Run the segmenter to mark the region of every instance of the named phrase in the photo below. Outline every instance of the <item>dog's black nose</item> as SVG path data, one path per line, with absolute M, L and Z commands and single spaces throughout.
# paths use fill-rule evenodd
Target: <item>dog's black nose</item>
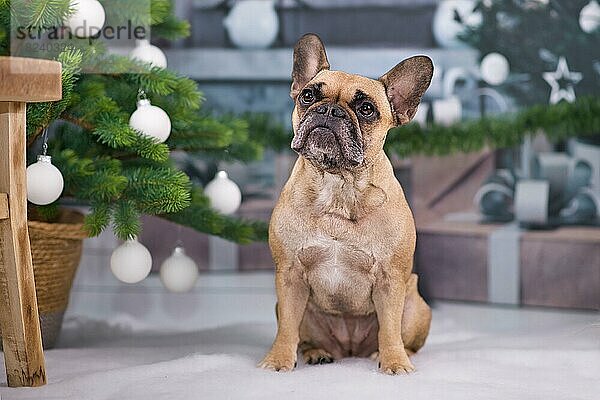
M 321 114 L 326 114 L 328 110 L 328 106 L 323 104 L 316 107 L 315 108 L 315 112 Z
M 340 106 L 336 104 L 322 104 L 315 107 L 314 111 L 319 114 L 327 114 L 337 118 L 343 118 L 347 115 L 343 108 Z
M 330 106 L 330 115 L 334 117 L 341 118 L 345 117 L 346 116 L 346 112 L 344 111 L 342 107 L 334 104 Z

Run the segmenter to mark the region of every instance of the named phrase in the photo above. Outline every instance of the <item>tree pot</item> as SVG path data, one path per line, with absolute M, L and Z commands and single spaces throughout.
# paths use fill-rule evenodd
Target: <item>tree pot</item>
M 40 320 L 42 339 L 44 349 L 49 349 L 54 347 L 60 332 L 65 310 L 68 304 L 70 292 L 75 273 L 80 261 L 83 241 L 87 236 L 83 226 L 84 215 L 72 210 L 61 209 L 57 222 L 51 223 L 30 219 L 28 223 L 37 299 Z M 0 263 L 4 262 L 0 252 Z

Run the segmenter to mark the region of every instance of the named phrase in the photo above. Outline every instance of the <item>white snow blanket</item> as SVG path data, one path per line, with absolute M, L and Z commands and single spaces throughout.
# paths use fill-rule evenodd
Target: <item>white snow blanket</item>
M 82 400 L 121 399 L 125 400 L 190 399 L 415 399 L 502 399 L 541 399 L 545 400 L 600 399 L 600 319 L 597 313 L 572 313 L 507 309 L 442 303 L 435 308 L 432 331 L 427 344 L 413 359 L 418 372 L 402 376 L 386 376 L 377 372 L 376 363 L 365 359 L 346 359 L 327 365 L 310 366 L 302 363 L 292 373 L 276 373 L 255 368 L 269 347 L 275 331 L 275 323 L 243 323 L 186 331 L 169 331 L 155 324 L 148 326 L 126 314 L 105 320 L 96 320 L 83 317 L 70 317 L 65 324 L 59 348 L 46 352 L 48 384 L 40 388 L 7 389 L 3 371 L 0 380 L 0 398 L 4 400 L 31 399 Z

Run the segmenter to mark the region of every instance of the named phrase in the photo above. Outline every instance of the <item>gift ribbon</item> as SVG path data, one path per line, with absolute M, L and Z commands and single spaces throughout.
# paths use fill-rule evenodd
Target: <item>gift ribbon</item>
M 520 304 L 520 241 L 522 230 L 518 227 L 518 223 L 514 222 L 503 226 L 490 234 L 488 238 L 488 259 L 487 268 L 488 300 L 493 303 L 511 304 L 514 305 Z

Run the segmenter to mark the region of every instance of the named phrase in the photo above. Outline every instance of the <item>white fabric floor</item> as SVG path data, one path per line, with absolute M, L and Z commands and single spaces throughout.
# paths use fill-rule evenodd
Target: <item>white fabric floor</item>
M 562 312 L 537 309 L 520 309 L 450 303 L 435 303 L 431 335 L 424 349 L 412 359 L 418 371 L 406 376 L 386 376 L 377 372 L 376 363 L 365 359 L 347 359 L 327 365 L 309 366 L 299 362 L 298 368 L 290 373 L 276 373 L 257 369 L 255 365 L 268 349 L 275 332 L 273 309 L 275 299 L 272 288 L 272 274 L 204 275 L 193 293 L 182 295 L 166 294 L 155 277 L 140 286 L 80 285 L 75 287 L 69 311 L 58 348 L 45 352 L 49 384 L 40 388 L 7 388 L 3 369 L 0 379 L 0 399 L 88 400 L 105 399 L 303 399 L 312 398 L 335 399 L 533 399 L 600 399 L 600 313 Z

